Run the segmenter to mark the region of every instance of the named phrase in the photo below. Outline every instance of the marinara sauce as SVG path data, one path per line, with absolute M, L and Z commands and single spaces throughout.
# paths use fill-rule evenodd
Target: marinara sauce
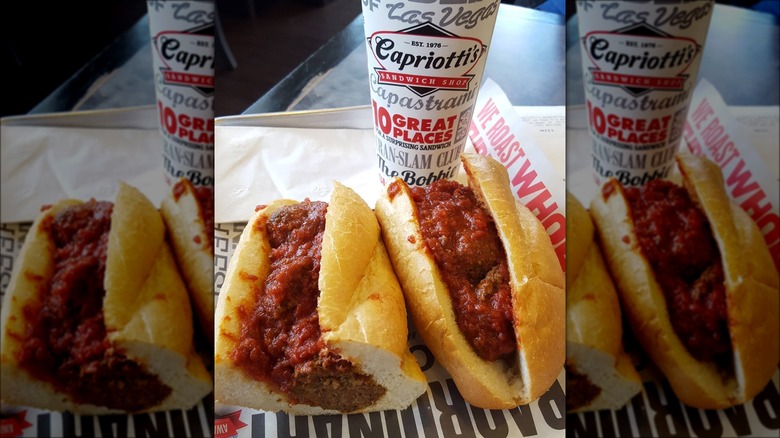
M 731 345 L 728 329 L 724 277 L 719 250 L 708 221 L 701 209 L 694 203 L 685 189 L 665 180 L 653 180 L 641 187 L 625 189 L 637 237 L 642 251 L 652 267 L 655 277 L 664 293 L 672 326 L 692 356 L 702 361 L 713 360 L 723 364 L 729 356 Z
M 348 412 L 371 404 L 384 394 L 385 388 L 377 385 L 371 377 L 363 375 L 352 363 L 343 359 L 337 353 L 327 349 L 321 337 L 317 308 L 319 293 L 318 285 L 327 202 L 305 202 L 283 207 L 272 214 L 264 224 L 271 249 L 270 260 L 270 272 L 261 290 L 256 291 L 257 300 L 252 308 L 239 306 L 241 325 L 240 344 L 233 354 L 233 360 L 254 378 L 274 385 L 297 402 Z
M 422 235 L 435 261 L 448 288 L 458 326 L 476 353 L 485 360 L 492 361 L 506 357 L 516 351 L 517 342 L 514 330 L 508 266 L 505 253 L 492 218 L 479 204 L 472 190 L 454 181 L 439 180 L 426 187 L 417 187 L 410 189 L 416 206 Z
M 55 247 L 53 276 L 49 289 L 42 292 L 41 308 L 24 308 L 25 319 L 32 322 L 22 340 L 23 345 L 18 357 L 20 365 L 37 378 L 52 383 L 58 391 L 66 393 L 77 402 L 130 411 L 137 411 L 156 405 L 170 394 L 171 388 L 160 382 L 157 376 L 150 374 L 140 365 L 112 347 L 106 335 L 103 311 L 103 300 L 106 292 L 103 285 L 107 255 L 107 249 L 113 203 L 91 201 L 67 208 L 52 219 L 41 224 L 51 234 Z

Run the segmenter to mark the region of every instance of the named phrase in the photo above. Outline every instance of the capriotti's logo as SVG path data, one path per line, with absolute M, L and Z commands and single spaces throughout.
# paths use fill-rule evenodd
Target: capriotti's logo
M 396 32 L 382 31 L 373 33 L 368 40 L 368 46 L 380 67 L 375 67 L 378 83 L 388 85 L 405 87 L 421 97 L 441 89 L 448 90 L 468 90 L 474 75 L 470 73 L 485 53 L 487 47 L 478 38 L 460 37 L 428 22 Z
M 638 96 L 654 90 L 682 91 L 689 75 L 687 71 L 702 49 L 693 39 L 673 36 L 665 33 L 645 23 L 641 22 L 615 31 L 595 31 L 587 33 L 582 39 L 585 51 L 590 61 L 593 84 L 621 87 L 634 96 Z
M 189 86 L 198 90 L 205 95 L 213 92 L 214 84 L 215 52 L 213 30 L 213 23 L 187 31 L 164 31 L 156 35 L 154 39 L 154 46 L 157 53 L 164 66 L 160 69 L 165 83 L 171 85 Z

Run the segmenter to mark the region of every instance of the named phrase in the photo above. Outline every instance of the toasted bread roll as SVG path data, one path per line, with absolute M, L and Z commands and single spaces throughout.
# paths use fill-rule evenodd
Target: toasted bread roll
M 619 409 L 642 389 L 641 379 L 622 346 L 622 320 L 618 297 L 595 238 L 594 227 L 589 214 L 575 196 L 567 194 L 567 341 L 566 363 L 567 375 L 567 412 L 578 412 L 608 409 Z
M 760 232 L 744 211 L 729 202 L 720 169 L 706 158 L 679 154 L 676 159 L 682 177 L 684 190 L 663 182 L 651 183 L 667 191 L 654 196 L 649 184 L 642 190 L 651 194 L 638 196 L 638 189 L 627 190 L 613 180 L 607 181 L 590 207 L 608 264 L 633 331 L 646 352 L 665 375 L 680 400 L 690 406 L 707 409 L 724 408 L 745 402 L 759 392 L 771 378 L 780 357 L 778 338 L 778 276 Z
M 211 391 L 211 378 L 193 348 L 192 314 L 187 294 L 164 236 L 164 227 L 159 214 L 150 201 L 134 188 L 121 183 L 114 203 L 89 201 L 64 200 L 43 211 L 32 225 L 15 265 L 2 307 L 2 344 L 0 356 L 3 402 L 52 410 L 65 410 L 82 414 L 101 414 L 190 408 Z
M 163 200 L 160 210 L 167 229 L 177 263 L 190 295 L 193 309 L 198 323 L 211 345 L 214 340 L 214 299 L 213 276 L 214 255 L 213 246 L 213 193 L 210 188 L 202 187 L 197 189 L 183 176 L 171 188 L 170 194 Z
M 430 228 L 447 229 L 440 236 L 421 229 L 422 218 L 411 189 L 400 178 L 390 182 L 378 201 L 375 209 L 381 225 L 383 236 L 417 330 L 438 361 L 448 370 L 465 400 L 477 407 L 496 409 L 510 408 L 529 403 L 541 396 L 552 384 L 561 370 L 565 357 L 565 308 L 564 277 L 549 238 L 538 219 L 525 207 L 516 202 L 510 190 L 508 175 L 504 167 L 493 159 L 473 154 L 463 154 L 461 158 L 468 178 L 469 190 L 448 182 L 438 184 L 442 191 L 451 190 L 452 195 L 431 194 L 427 209 L 434 212 L 424 221 L 431 224 Z M 481 328 L 477 331 L 469 327 L 481 324 L 468 316 L 477 314 L 472 307 L 493 307 L 493 303 L 510 317 L 495 322 L 498 332 Z M 472 302 L 456 312 L 447 279 L 443 275 L 442 263 L 446 264 L 451 284 L 461 280 L 457 272 L 465 273 L 470 283 L 458 299 Z M 434 199 L 440 196 L 456 200 L 449 204 L 478 204 L 468 211 L 441 210 Z M 511 349 L 502 348 L 499 358 L 491 360 L 491 339 L 509 340 Z M 461 225 L 443 225 L 447 220 L 465 217 L 477 228 L 471 231 L 457 228 Z M 438 257 L 431 248 L 439 242 L 453 242 L 443 245 Z M 505 280 L 494 277 L 503 270 L 503 265 L 509 269 Z M 501 304 L 501 293 L 506 293 L 508 304 Z M 470 334 L 468 339 L 461 327 L 466 327 Z
M 328 204 L 278 200 L 259 210 L 248 222 L 229 264 L 216 308 L 215 397 L 218 402 L 258 409 L 307 415 L 343 413 L 406 408 L 426 389 L 425 377 L 407 345 L 408 328 L 403 297 L 379 234 L 379 227 L 370 207 L 352 190 L 336 182 Z

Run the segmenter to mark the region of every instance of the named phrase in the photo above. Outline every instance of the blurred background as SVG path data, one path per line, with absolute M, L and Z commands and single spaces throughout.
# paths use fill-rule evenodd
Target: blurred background
M 80 0 L 76 1 L 39 0 L 5 2 L 2 17 L 2 68 L 7 87 L 2 103 L 2 116 L 26 114 L 75 74 L 89 75 L 89 62 L 112 48 L 112 44 L 131 31 L 146 15 L 146 2 L 142 0 Z M 361 12 L 361 0 L 216 0 L 223 35 L 218 44 L 216 116 L 239 114 L 282 79 L 358 16 Z M 556 3 L 560 14 L 564 14 L 564 0 L 512 0 L 503 2 L 540 9 Z
M 217 116 L 239 114 L 282 79 L 291 71 L 362 13 L 360 0 L 217 0 L 228 48 L 233 53 L 237 67 L 233 70 L 226 63 L 221 64 L 216 74 L 217 95 L 215 104 Z M 562 14 L 566 13 L 564 0 L 503 0 L 504 3 Z
M 2 18 L 2 74 L 6 89 L 2 101 L 2 116 L 25 114 L 102 51 L 146 14 L 146 2 L 137 0 L 88 0 L 66 1 L 40 0 L 36 1 L 12 1 L 3 3 Z
M 141 0 L 81 0 L 77 1 L 40 0 L 5 2 L 2 17 L 2 69 L 7 88 L 2 103 L 2 116 L 27 113 L 75 74 L 90 68 L 89 61 L 111 49 L 112 43 L 130 31 L 146 15 L 146 3 Z M 216 116 L 241 113 L 362 13 L 360 0 L 216 0 L 222 34 L 218 39 Z M 575 0 L 516 0 L 502 2 L 572 17 L 575 11 Z M 780 0 L 717 0 L 717 3 L 743 7 L 770 13 L 777 17 Z

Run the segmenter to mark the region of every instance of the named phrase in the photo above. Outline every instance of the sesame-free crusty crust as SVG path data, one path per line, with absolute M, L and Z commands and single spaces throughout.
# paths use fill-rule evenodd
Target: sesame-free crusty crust
M 214 265 L 213 238 L 213 230 L 208 229 L 203 217 L 205 213 L 197 198 L 194 188 L 187 178 L 183 177 L 172 186 L 172 191 L 163 199 L 160 209 L 178 266 L 189 293 L 195 315 L 203 334 L 205 334 L 210 344 L 214 343 L 214 314 L 213 269 Z M 180 193 L 175 193 L 175 185 L 179 186 Z
M 565 305 L 564 276 L 548 235 L 539 221 L 526 207 L 516 202 L 512 194 L 506 169 L 494 159 L 464 152 L 461 157 L 469 184 L 480 202 L 493 218 L 508 259 L 515 331 L 518 341 L 517 359 L 508 364 L 502 360 L 487 362 L 476 354 L 457 325 L 448 290 L 421 234 L 416 208 L 407 185 L 397 178 L 389 184 L 398 184 L 399 192 L 390 197 L 386 189 L 377 202 L 375 211 L 382 227 L 382 233 L 397 275 L 401 283 L 410 313 L 418 332 L 439 363 L 450 373 L 464 399 L 474 406 L 493 409 L 507 409 L 532 402 L 549 389 L 562 369 L 565 357 Z
M 354 411 L 359 412 L 406 408 L 426 390 L 427 384 L 415 357 L 409 351 L 407 342 L 408 328 L 403 296 L 381 239 L 376 219 L 370 208 L 353 190 L 336 182 L 327 209 L 321 254 L 318 312 L 321 335 L 327 348 L 353 363 L 364 374 L 386 389 L 385 394 L 373 404 Z M 283 206 L 295 204 L 293 200 L 277 200 L 255 213 L 247 224 L 229 264 L 216 307 L 215 382 L 215 397 L 218 402 L 268 411 L 281 411 L 301 415 L 336 414 L 341 412 L 316 406 L 292 402 L 289 397 L 263 381 L 255 380 L 233 362 L 232 353 L 241 341 L 241 322 L 238 316 L 239 305 L 251 308 L 256 299 L 255 293 L 263 293 L 263 284 L 270 271 L 270 246 L 264 224 L 267 218 Z
M 687 154 L 678 154 L 676 159 L 685 189 L 707 217 L 720 252 L 724 273 L 729 330 L 733 355 L 733 374 L 720 372 L 714 362 L 697 361 L 688 351 L 675 332 L 670 321 L 665 298 L 649 263 L 640 250 L 623 189 L 614 179 L 604 183 L 613 190 L 601 190 L 591 204 L 591 211 L 610 270 L 617 286 L 626 315 L 634 333 L 646 352 L 666 377 L 679 399 L 689 406 L 706 409 L 720 409 L 743 403 L 757 394 L 771 378 L 780 357 L 778 338 L 779 310 L 778 275 L 760 231 L 747 214 L 728 199 L 721 171 L 717 165 L 705 158 Z

